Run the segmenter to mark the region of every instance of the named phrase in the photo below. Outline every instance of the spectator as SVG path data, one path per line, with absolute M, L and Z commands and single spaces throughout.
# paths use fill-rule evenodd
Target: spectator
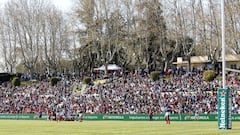
M 198 114 L 206 113 L 217 114 L 217 96 L 216 91 L 221 85 L 221 81 L 208 82 L 202 81 L 202 70 L 201 72 L 197 69 L 189 76 L 185 76 L 181 73 L 183 69 L 177 67 L 172 74 L 169 81 L 160 80 L 162 81 L 153 82 L 148 76 L 140 76 L 141 72 L 136 74 L 129 74 L 125 76 L 117 78 L 110 82 L 101 84 L 94 84 L 94 86 L 87 86 L 85 90 L 82 90 L 82 86 L 81 81 L 76 78 L 71 78 L 63 80 L 56 86 L 52 86 L 47 82 L 43 81 L 37 84 L 31 84 L 27 86 L 17 87 L 13 89 L 9 86 L 0 86 L 0 113 L 34 113 L 38 109 L 43 113 L 47 114 L 48 110 L 52 110 L 52 112 L 63 116 L 67 119 L 72 117 L 77 114 L 76 110 L 81 110 L 83 114 L 88 113 L 126 114 L 149 114 L 149 107 L 151 107 L 151 114 L 161 114 L 165 112 L 165 105 L 169 103 L 173 113 L 183 113 L 187 114 L 189 113 L 194 114 L 197 109 Z M 233 103 L 232 113 L 240 114 L 240 95 L 238 91 L 240 89 L 239 80 L 232 78 L 228 80 L 227 86 L 232 90 L 232 105 Z M 73 87 L 75 84 L 79 84 L 79 92 L 77 93 L 73 91 Z

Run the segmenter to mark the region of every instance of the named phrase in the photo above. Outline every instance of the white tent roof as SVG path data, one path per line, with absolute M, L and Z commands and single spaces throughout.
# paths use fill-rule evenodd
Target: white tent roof
M 119 70 L 122 68 L 118 66 L 119 65 L 113 64 L 108 64 L 107 69 L 108 70 Z M 100 70 L 104 71 L 105 70 L 105 66 L 103 64 L 101 67 L 93 69 L 96 70 Z

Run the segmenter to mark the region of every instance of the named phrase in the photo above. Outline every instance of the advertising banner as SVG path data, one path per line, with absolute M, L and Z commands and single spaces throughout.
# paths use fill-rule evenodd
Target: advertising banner
M 0 119 L 6 119 L 19 120 L 46 120 L 47 119 L 47 115 L 45 114 L 43 114 L 42 118 L 39 119 L 37 115 L 35 114 L 0 114 Z
M 231 106 L 232 106 L 231 103 L 232 102 L 231 99 L 231 93 L 229 89 L 219 89 L 218 92 L 218 128 L 221 129 L 231 129 L 232 127 L 232 123 Z
M 83 119 L 86 120 L 95 120 L 93 121 L 100 120 L 106 120 L 133 121 L 150 121 L 150 118 L 148 114 L 84 114 Z M 218 121 L 218 115 L 216 114 L 199 114 L 197 117 L 193 114 L 171 114 L 170 117 L 171 121 Z M 0 119 L 5 119 L 20 120 L 47 120 L 47 115 L 45 114 L 44 113 L 41 119 L 37 118 L 39 117 L 35 114 L 0 114 Z M 164 121 L 164 114 L 156 114 L 154 115 L 153 116 L 153 121 Z M 240 121 L 240 114 L 232 114 L 231 116 L 231 120 L 234 121 Z

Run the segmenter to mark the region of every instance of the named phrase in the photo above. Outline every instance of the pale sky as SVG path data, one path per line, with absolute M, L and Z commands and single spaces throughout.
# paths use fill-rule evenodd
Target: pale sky
M 68 11 L 73 7 L 74 1 L 77 1 L 75 0 L 51 0 L 56 6 L 58 8 L 62 9 L 64 11 Z
M 56 5 L 56 7 L 64 11 L 70 11 L 70 10 L 74 5 L 74 1 L 76 2 L 78 0 L 50 0 L 48 1 L 52 1 L 52 3 Z M 4 3 L 8 1 L 9 0 L 0 0 L 0 9 L 2 7 Z

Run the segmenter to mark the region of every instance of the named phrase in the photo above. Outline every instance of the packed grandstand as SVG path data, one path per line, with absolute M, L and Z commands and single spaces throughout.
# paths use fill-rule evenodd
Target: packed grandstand
M 165 110 L 166 105 L 170 105 L 172 114 L 192 114 L 196 113 L 203 114 L 217 114 L 217 90 L 221 85 L 221 81 L 217 80 L 210 82 L 203 81 L 202 76 L 202 70 L 196 70 L 189 74 L 183 74 L 179 71 L 175 71 L 170 74 L 168 80 L 161 79 L 158 81 L 152 81 L 148 75 L 143 75 L 138 72 L 119 76 L 114 76 L 108 81 L 104 83 L 96 83 L 92 85 L 84 85 L 81 80 L 76 77 L 69 79 L 63 78 L 57 85 L 53 86 L 50 85 L 49 81 L 42 81 L 38 83 L 32 83 L 26 86 L 12 87 L 9 85 L 4 85 L 0 86 L 0 113 L 25 113 L 47 114 L 55 116 L 60 116 L 66 120 L 69 119 L 73 119 L 78 113 L 93 114 L 148 114 L 150 111 L 154 114 L 163 114 Z M 232 92 L 232 114 L 240 114 L 240 95 L 239 91 L 240 89 L 239 80 L 234 76 L 227 79 L 227 86 Z

